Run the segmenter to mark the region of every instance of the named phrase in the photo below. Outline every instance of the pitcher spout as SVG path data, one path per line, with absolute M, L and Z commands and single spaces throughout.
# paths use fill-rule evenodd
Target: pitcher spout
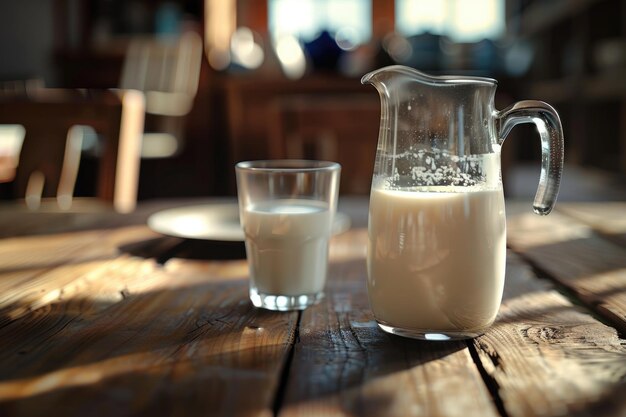
M 370 72 L 364 75 L 361 79 L 361 84 L 371 84 L 376 87 L 379 84 L 384 84 L 391 79 L 394 80 L 402 79 L 409 80 L 422 84 L 435 86 L 457 84 L 481 84 L 489 86 L 493 86 L 497 85 L 497 81 L 493 78 L 466 76 L 461 77 L 455 76 L 436 76 L 427 74 L 410 67 L 399 65 L 394 65 L 381 68 Z

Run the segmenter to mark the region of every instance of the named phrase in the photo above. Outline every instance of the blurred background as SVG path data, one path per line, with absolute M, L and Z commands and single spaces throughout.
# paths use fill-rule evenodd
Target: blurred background
M 566 140 L 566 171 L 561 196 L 566 199 L 626 199 L 626 1 L 619 0 L 68 0 L 0 1 L 0 80 L 4 90 L 41 88 L 86 89 L 136 89 L 145 93 L 146 107 L 138 190 L 138 199 L 226 195 L 235 194 L 233 164 L 239 160 L 290 157 L 339 160 L 344 166 L 343 193 L 368 193 L 378 132 L 380 103 L 373 87 L 360 85 L 360 77 L 372 69 L 398 63 L 431 73 L 488 76 L 499 80 L 496 106 L 499 110 L 520 99 L 539 99 L 551 103 L 561 114 Z M 529 125 L 517 128 L 504 145 L 504 178 L 508 197 L 532 196 L 539 176 L 540 145 L 536 132 Z M 82 141 L 82 153 L 75 195 L 93 195 L 98 153 L 98 135 L 86 133 Z M 5 142 L 0 142 L 0 158 L 12 152 L 10 137 L 20 136 L 11 126 L 0 126 Z

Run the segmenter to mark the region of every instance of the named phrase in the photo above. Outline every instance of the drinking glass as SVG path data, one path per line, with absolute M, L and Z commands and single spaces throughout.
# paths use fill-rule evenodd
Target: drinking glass
M 240 217 L 245 236 L 246 252 L 250 270 L 250 299 L 255 306 L 271 310 L 285 311 L 303 309 L 319 301 L 324 296 L 328 259 L 328 245 L 334 216 L 336 211 L 341 166 L 335 162 L 299 160 L 266 160 L 241 162 L 236 165 L 236 172 Z

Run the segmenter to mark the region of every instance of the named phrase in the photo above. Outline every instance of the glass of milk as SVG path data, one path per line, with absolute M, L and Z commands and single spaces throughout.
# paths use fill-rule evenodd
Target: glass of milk
M 328 265 L 328 247 L 333 220 L 336 210 L 341 166 L 334 162 L 298 160 L 266 160 L 241 162 L 236 165 L 237 185 L 241 223 L 244 231 L 246 250 L 250 271 L 250 299 L 255 306 L 271 310 L 285 311 L 303 309 L 317 302 L 323 297 Z

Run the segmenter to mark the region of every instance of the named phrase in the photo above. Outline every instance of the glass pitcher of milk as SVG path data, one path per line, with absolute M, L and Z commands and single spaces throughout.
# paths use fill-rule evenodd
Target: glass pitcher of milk
M 404 66 L 391 66 L 374 71 L 364 76 L 361 81 L 375 86 L 381 98 L 381 119 L 369 209 L 368 282 L 368 295 L 375 318 L 384 331 L 404 336 L 429 340 L 443 340 L 469 338 L 482 334 L 495 320 L 502 298 L 506 258 L 506 232 L 504 202 L 500 168 L 500 147 L 511 129 L 519 123 L 535 123 L 541 140 L 542 164 L 538 190 L 534 202 L 534 212 L 543 216 L 550 212 L 557 198 L 563 162 L 563 135 L 559 116 L 550 105 L 539 101 L 521 101 L 501 111 L 494 110 L 494 98 L 497 82 L 490 78 L 444 76 L 434 77 Z

